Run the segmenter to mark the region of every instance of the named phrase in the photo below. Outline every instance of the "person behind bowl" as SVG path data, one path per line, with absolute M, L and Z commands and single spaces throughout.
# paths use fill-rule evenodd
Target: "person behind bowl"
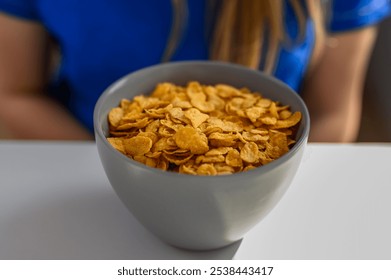
M 0 122 L 10 138 L 39 139 L 93 139 L 93 110 L 98 97 L 109 85 L 122 76 L 138 69 L 163 62 L 185 60 L 218 60 L 241 64 L 273 75 L 287 84 L 302 95 L 309 108 L 311 117 L 311 127 L 310 141 L 331 141 L 339 142 L 354 141 L 359 128 L 362 89 L 368 61 L 376 35 L 376 24 L 390 14 L 389 0 L 336 0 L 332 1 L 310 0 L 230 0 L 222 1 L 186 0 L 104 1 L 54 0 L 0 0 L 0 97 Z

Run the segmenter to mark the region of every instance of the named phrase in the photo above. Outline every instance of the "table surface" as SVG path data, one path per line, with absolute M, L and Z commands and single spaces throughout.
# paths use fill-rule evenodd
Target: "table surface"
M 309 144 L 305 152 L 302 163 L 294 180 L 287 192 L 275 209 L 239 242 L 219 250 L 200 252 L 187 251 L 175 248 L 160 241 L 143 228 L 120 202 L 110 185 L 102 168 L 95 144 L 90 142 L 0 141 L 0 259 L 193 259 L 391 259 L 391 164 L 391 144 Z

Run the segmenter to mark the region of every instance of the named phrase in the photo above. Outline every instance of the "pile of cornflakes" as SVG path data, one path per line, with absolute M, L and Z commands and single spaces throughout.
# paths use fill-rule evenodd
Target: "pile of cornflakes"
M 122 99 L 118 107 L 111 109 L 108 115 L 109 127 L 109 135 L 108 140 L 114 148 L 130 158 L 151 167 L 159 168 L 163 170 L 195 175 L 214 175 L 229 174 L 249 170 L 266 164 L 286 154 L 295 142 L 294 138 L 297 126 L 301 119 L 301 112 L 291 112 L 288 106 L 275 102 L 245 88 L 239 89 L 224 84 L 210 85 L 203 85 L 197 82 L 190 82 L 184 87 L 169 83 L 158 84 L 150 96 L 138 95 L 131 100 Z

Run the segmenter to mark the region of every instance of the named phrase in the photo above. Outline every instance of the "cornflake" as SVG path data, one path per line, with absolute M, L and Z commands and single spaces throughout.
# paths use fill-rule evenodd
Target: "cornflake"
M 260 93 L 252 92 L 246 88 L 236 88 L 226 84 L 206 85 L 193 81 L 184 86 L 180 86 L 167 82 L 158 84 L 149 96 L 143 95 L 135 96 L 132 100 L 122 99 L 117 107 L 111 109 L 108 115 L 109 131 L 108 142 L 117 150 L 132 159 L 148 166 L 159 169 L 193 175 L 223 175 L 247 171 L 264 165 L 284 155 L 295 143 L 296 131 L 302 117 L 301 112 L 291 112 L 289 106 L 263 97 Z

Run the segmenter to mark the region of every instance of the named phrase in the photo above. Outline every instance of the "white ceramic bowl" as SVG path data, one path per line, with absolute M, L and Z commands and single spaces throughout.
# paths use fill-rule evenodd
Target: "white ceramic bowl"
M 195 61 L 168 63 L 151 67 L 129 74 L 116 82 L 105 91 L 97 102 L 94 113 L 94 123 L 96 142 L 101 161 L 110 183 L 118 196 L 138 221 L 154 234 L 166 242 L 175 246 L 189 249 L 202 250 L 219 248 L 239 240 L 275 207 L 290 185 L 300 164 L 309 133 L 309 115 L 305 105 L 299 95 L 281 82 L 258 71 L 235 65 L 223 63 Z M 278 159 L 264 166 L 245 172 L 230 175 L 208 176 L 187 175 L 164 171 L 146 166 L 130 159 L 113 148 L 106 139 L 108 132 L 107 115 L 111 108 L 116 107 L 122 98 L 131 98 L 135 95 L 149 93 L 159 82 L 171 82 L 181 85 L 194 80 L 206 84 L 226 83 L 236 87 L 247 87 L 252 90 L 261 92 L 264 96 L 290 106 L 292 110 L 302 112 L 302 119 L 297 134 L 297 142 L 290 151 Z

